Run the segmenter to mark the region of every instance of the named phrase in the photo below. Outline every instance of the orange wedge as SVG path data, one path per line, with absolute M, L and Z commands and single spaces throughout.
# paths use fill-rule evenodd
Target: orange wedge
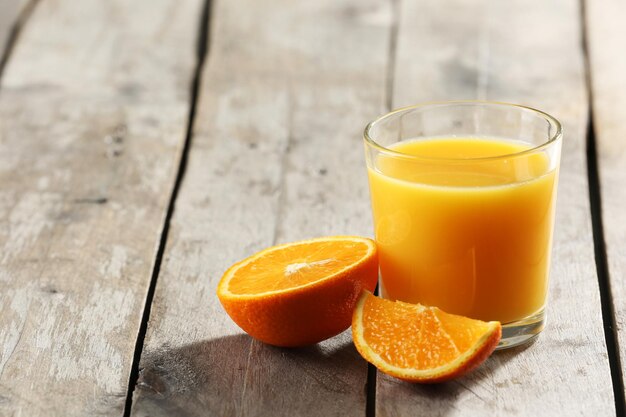
M 237 263 L 225 272 L 217 288 L 217 295 L 224 308 L 235 323 L 251 336 L 266 343 L 279 346 L 300 346 L 316 343 L 340 333 L 350 326 L 353 310 L 363 288 L 372 292 L 376 285 L 378 274 L 378 261 L 375 241 L 366 238 L 351 236 L 332 236 L 290 243 L 268 248 Z
M 358 301 L 353 315 L 352 328 L 353 340 L 359 353 L 382 372 L 406 381 L 425 383 L 441 382 L 463 375 L 478 366 L 493 352 L 501 337 L 501 326 L 499 322 L 485 322 L 446 313 L 437 308 L 382 299 L 364 290 Z

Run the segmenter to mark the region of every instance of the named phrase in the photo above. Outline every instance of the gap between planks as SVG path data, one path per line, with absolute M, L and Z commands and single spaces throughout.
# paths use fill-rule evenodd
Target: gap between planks
M 393 97 L 395 85 L 395 74 L 399 25 L 400 4 L 399 0 L 390 0 L 392 16 L 388 49 L 386 74 L 385 83 L 385 110 L 389 113 L 393 108 Z M 366 392 L 366 402 L 365 417 L 376 417 L 376 411 L 377 375 L 378 371 L 374 364 L 368 363 L 367 366 Z M 374 291 L 374 295 L 379 295 L 379 287 L 378 284 Z
M 393 108 L 393 96 L 395 84 L 395 71 L 396 67 L 397 47 L 399 28 L 399 19 L 400 7 L 399 0 L 390 0 L 391 4 L 392 18 L 389 43 L 387 68 L 385 92 L 386 93 L 385 102 L 386 110 L 390 112 Z
M 191 91 L 191 98 L 184 145 L 182 150 L 178 169 L 163 224 L 150 282 L 147 293 L 141 321 L 136 341 L 129 379 L 123 417 L 129 417 L 131 413 L 133 393 L 139 377 L 139 366 L 145 339 L 157 282 L 159 275 L 169 231 L 171 219 L 175 208 L 176 201 L 186 170 L 191 142 L 203 69 L 209 49 L 209 32 L 212 4 L 212 0 L 204 0 L 198 24 L 198 34 L 196 42 L 196 65 L 192 82 L 190 87 Z
M 599 288 L 605 340 L 609 362 L 617 417 L 626 415 L 626 399 L 624 393 L 624 386 L 619 344 L 617 334 L 616 317 L 610 279 L 602 216 L 602 206 L 595 131 L 594 122 L 593 93 L 591 67 L 589 53 L 588 26 L 586 16 L 586 0 L 580 0 L 580 14 L 582 29 L 582 48 L 586 77 L 586 82 L 589 104 L 589 110 L 586 143 L 587 148 L 586 153 L 589 195 L 595 259 Z
M 33 11 L 39 0 L 28 0 L 19 13 L 15 21 L 12 25 L 8 36 L 4 45 L 0 45 L 0 81 L 2 78 L 6 65 L 9 60 L 14 47 L 18 40 L 22 29 L 31 16 Z
M 620 417 L 626 415 L 626 404 L 619 351 L 619 344 L 616 332 L 617 332 L 615 311 L 611 289 L 606 248 L 603 230 L 602 207 L 594 128 L 592 119 L 594 110 L 590 110 L 587 136 L 587 168 L 589 188 L 590 207 L 592 226 L 594 251 L 601 303 L 601 308 L 605 338 L 613 388 L 615 402 L 616 416 Z
M 587 165 L 590 203 L 595 259 L 600 293 L 604 331 L 611 374 L 615 402 L 616 416 L 626 415 L 626 401 L 624 395 L 624 389 L 616 328 L 616 319 L 608 269 L 608 263 L 603 229 L 602 208 L 595 133 L 593 118 L 593 91 L 591 81 L 591 68 L 589 58 L 587 33 L 588 27 L 586 23 L 585 0 L 581 0 L 581 16 L 583 28 L 582 46 L 585 63 L 589 101 L 589 120 L 587 132 Z

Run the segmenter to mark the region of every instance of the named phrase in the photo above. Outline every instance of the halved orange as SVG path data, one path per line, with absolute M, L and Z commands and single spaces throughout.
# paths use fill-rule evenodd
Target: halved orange
M 376 285 L 378 274 L 378 261 L 376 245 L 373 240 L 354 236 L 331 236 L 284 244 L 263 250 L 237 263 L 225 272 L 217 288 L 217 295 L 226 311 L 236 324 L 253 337 L 266 343 L 279 346 L 301 346 L 316 343 L 340 333 L 349 327 L 356 302 L 363 288 L 372 292 Z
M 353 340 L 358 351 L 365 359 L 386 374 L 411 382 L 429 383 L 440 382 L 460 376 L 470 371 L 479 365 L 493 352 L 501 337 L 501 324 L 497 322 L 485 322 L 443 312 L 439 308 L 382 299 L 364 290 L 358 301 L 353 315 L 352 328 Z

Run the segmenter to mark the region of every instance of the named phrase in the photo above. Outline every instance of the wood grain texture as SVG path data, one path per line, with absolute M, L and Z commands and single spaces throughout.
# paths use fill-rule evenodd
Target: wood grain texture
M 122 415 L 133 353 L 154 259 L 184 140 L 190 101 L 190 86 L 195 66 L 194 48 L 201 2 L 165 0 L 151 1 L 89 1 L 52 0 L 39 3 L 24 30 L 7 66 L 0 87 L 0 295 L 0 415 Z
M 328 234 L 372 234 L 361 133 L 367 121 L 382 112 L 391 10 L 386 0 L 315 1 L 220 1 L 213 3 L 209 56 L 203 76 L 201 95 L 187 171 L 177 202 L 153 305 L 141 366 L 140 380 L 133 396 L 133 416 L 183 415 L 254 416 L 364 416 L 365 408 L 366 363 L 357 355 L 348 332 L 317 345 L 301 349 L 278 349 L 254 342 L 232 323 L 220 305 L 214 291 L 223 272 L 234 262 L 275 243 Z
M 589 53 L 593 94 L 593 111 L 602 205 L 602 216 L 611 288 L 616 317 L 616 329 L 619 343 L 622 368 L 622 375 L 626 375 L 626 285 L 624 278 L 626 274 L 626 187 L 626 77 L 626 58 L 620 53 L 626 40 L 626 28 L 624 24 L 626 17 L 626 3 L 611 0 L 587 1 L 586 10 L 586 19 L 588 30 Z
M 421 101 L 456 99 L 486 99 L 515 102 L 539 108 L 553 114 L 563 122 L 565 135 L 561 167 L 549 300 L 547 310 L 548 326 L 534 344 L 509 351 L 498 352 L 473 374 L 450 383 L 428 387 L 409 385 L 378 374 L 377 417 L 425 414 L 432 416 L 479 416 L 496 415 L 519 416 L 578 416 L 615 414 L 611 381 L 603 332 L 599 294 L 595 268 L 586 176 L 585 145 L 588 105 L 586 92 L 579 3 L 571 0 L 547 2 L 450 1 L 422 0 L 401 2 L 399 32 L 393 105 L 397 107 Z

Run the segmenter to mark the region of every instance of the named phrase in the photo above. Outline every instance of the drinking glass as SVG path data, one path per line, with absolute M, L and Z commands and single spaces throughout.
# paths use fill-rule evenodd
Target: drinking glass
M 503 324 L 503 335 L 499 348 L 519 345 L 538 335 L 544 327 L 562 133 L 560 122 L 544 112 L 524 106 L 495 102 L 458 101 L 416 105 L 391 112 L 367 124 L 364 139 L 376 240 L 379 248 L 381 295 L 386 298 L 439 307 L 444 311 L 486 321 L 497 320 Z

